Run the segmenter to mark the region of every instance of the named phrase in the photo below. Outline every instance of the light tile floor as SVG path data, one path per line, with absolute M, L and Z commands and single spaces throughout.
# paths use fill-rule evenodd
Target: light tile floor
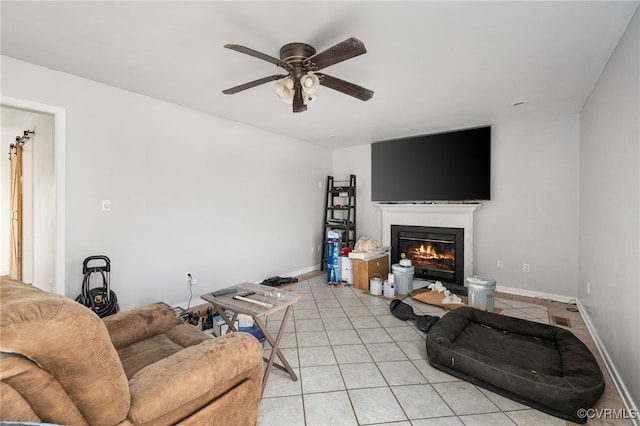
M 293 291 L 303 295 L 288 322 L 281 343 L 281 349 L 298 375 L 298 381 L 292 381 L 286 372 L 274 368 L 270 374 L 260 407 L 258 426 L 325 425 L 329 426 L 382 424 L 402 426 L 451 425 L 566 425 L 565 421 L 545 414 L 439 371 L 428 365 L 424 334 L 411 321 L 405 322 L 394 317 L 389 311 L 389 301 L 348 286 L 327 286 L 325 274 L 311 274 L 309 278 L 293 285 Z M 503 314 L 549 324 L 546 305 L 498 297 L 496 304 Z M 444 315 L 445 310 L 407 298 L 417 314 Z M 269 332 L 277 333 L 283 317 L 277 313 L 266 318 Z M 270 347 L 266 342 L 265 353 L 269 355 Z

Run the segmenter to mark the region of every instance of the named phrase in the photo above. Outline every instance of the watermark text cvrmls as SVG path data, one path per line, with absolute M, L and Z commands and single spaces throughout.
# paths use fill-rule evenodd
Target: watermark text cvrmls
M 603 408 L 591 408 L 587 409 L 579 409 L 576 414 L 578 418 L 598 419 L 605 420 L 637 419 L 640 419 L 640 413 L 638 409 L 627 409 L 623 408 L 619 409 Z

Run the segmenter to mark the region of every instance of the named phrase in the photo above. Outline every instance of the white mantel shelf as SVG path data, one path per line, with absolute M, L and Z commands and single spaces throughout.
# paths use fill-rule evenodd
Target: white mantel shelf
M 422 226 L 437 227 L 464 228 L 464 277 L 473 276 L 474 218 L 474 211 L 482 205 L 480 204 L 385 204 L 377 203 L 376 205 L 382 212 L 382 246 L 391 246 L 391 225 Z

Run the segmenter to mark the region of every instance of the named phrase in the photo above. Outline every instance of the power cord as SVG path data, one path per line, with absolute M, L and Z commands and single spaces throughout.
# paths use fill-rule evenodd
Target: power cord
M 190 273 L 187 273 L 187 282 L 189 289 L 190 296 L 188 302 L 187 308 L 187 312 L 189 312 L 191 300 L 192 300 L 193 293 L 192 290 L 192 283 L 193 279 Z

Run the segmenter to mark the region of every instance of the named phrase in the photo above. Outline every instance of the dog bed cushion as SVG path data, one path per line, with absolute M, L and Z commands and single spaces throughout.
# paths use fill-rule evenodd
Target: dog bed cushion
M 596 360 L 587 347 L 570 331 L 557 327 L 469 308 L 461 308 L 445 314 L 429 331 L 426 341 L 428 355 L 431 365 L 443 371 L 549 414 L 578 423 L 585 423 L 586 419 L 577 416 L 578 410 L 592 408 L 604 391 L 604 379 Z

